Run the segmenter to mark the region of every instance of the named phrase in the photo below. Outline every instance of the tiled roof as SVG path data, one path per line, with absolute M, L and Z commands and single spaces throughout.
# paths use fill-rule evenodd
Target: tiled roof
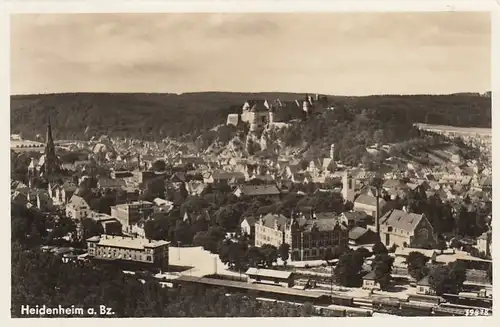
M 372 270 L 363 277 L 363 280 L 375 280 L 375 272 Z
M 386 225 L 392 226 L 394 228 L 401 229 L 408 232 L 413 232 L 423 217 L 423 214 L 409 213 L 401 210 L 393 209 L 384 215 L 381 219 L 381 224 Z
M 120 179 L 116 179 L 100 178 L 98 182 L 99 187 L 104 188 L 120 188 L 125 186 L 126 184 L 124 180 Z
M 376 205 L 376 197 L 366 194 L 361 194 L 355 199 L 354 203 L 355 203 L 373 206 L 375 207 Z M 381 208 L 387 204 L 387 203 L 384 199 L 380 198 L 379 200 L 379 204 Z
M 245 179 L 245 175 L 243 173 L 239 172 L 234 172 L 218 171 L 214 171 L 213 173 L 212 171 L 212 176 L 214 179 L 215 180 L 230 180 L 234 178 L 238 180 L 243 180 Z
M 349 239 L 356 240 L 366 233 L 367 233 L 368 230 L 364 228 L 360 227 L 355 227 L 349 231 Z
M 269 228 L 274 228 L 275 224 L 275 222 L 277 222 L 278 228 L 280 230 L 284 228 L 286 224 L 290 220 L 285 217 L 286 216 L 275 214 L 268 214 L 263 217 L 262 216 L 262 221 L 263 225 Z
M 429 280 L 429 276 L 426 276 L 424 277 L 417 282 L 417 285 L 422 286 L 430 286 Z
M 245 195 L 252 196 L 267 195 L 271 196 L 272 195 L 278 195 L 282 192 L 278 189 L 276 185 L 241 185 L 239 188 L 242 194 Z
M 248 217 L 244 217 L 243 221 L 247 221 L 248 225 L 250 225 L 252 227 L 254 226 L 257 219 L 255 217 L 249 216 Z
M 133 238 L 121 236 L 103 235 L 100 237 L 94 237 L 86 241 L 98 242 L 98 245 L 105 246 L 121 248 L 126 248 L 140 250 L 144 250 L 144 248 L 153 248 L 169 244 L 171 242 L 163 241 L 164 240 L 159 241 L 151 240 L 140 238 Z
M 74 193 L 70 200 L 68 204 L 69 205 L 75 207 L 79 207 L 84 205 L 88 205 L 86 201 L 81 197 L 75 194 Z
M 344 212 L 343 215 L 349 220 L 351 220 L 358 221 L 366 219 L 368 216 L 365 212 L 361 211 L 353 211 L 349 212 Z
M 328 231 L 332 230 L 338 226 L 340 228 L 344 230 L 347 229 L 347 226 L 343 225 L 338 218 L 332 218 L 328 219 L 312 219 L 306 220 L 305 225 L 303 222 L 302 224 L 302 228 L 306 231 L 310 231 L 316 228 L 320 231 Z
M 283 271 L 268 269 L 262 269 L 254 268 L 252 267 L 247 270 L 245 274 L 248 275 L 255 275 L 264 277 L 277 278 L 288 279 L 292 274 L 292 272 L 288 271 Z

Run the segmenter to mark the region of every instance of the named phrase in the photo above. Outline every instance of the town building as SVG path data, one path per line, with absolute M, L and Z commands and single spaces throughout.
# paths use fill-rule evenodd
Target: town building
M 77 190 L 77 185 L 71 181 L 67 181 L 61 185 L 52 185 L 49 182 L 49 193 L 55 205 L 67 205 L 75 191 Z
M 289 219 L 282 215 L 270 214 L 260 217 L 255 223 L 255 246 L 260 247 L 265 244 L 269 244 L 278 247 L 283 243 L 289 244 L 291 253 L 290 257 L 292 261 L 321 260 L 327 248 L 339 247 L 342 248 L 347 248 L 348 244 L 348 227 L 337 218 L 321 219 L 293 218 Z
M 491 255 L 492 234 L 492 232 L 490 231 L 486 231 L 481 235 L 477 238 L 475 248 L 477 248 L 480 253 L 482 252 L 486 255 Z
M 367 194 L 361 194 L 354 200 L 354 210 L 364 212 L 369 215 L 373 217 L 377 217 L 377 197 Z M 379 198 L 379 213 L 381 217 L 387 212 L 388 204 L 383 198 Z
M 429 282 L 429 276 L 426 276 L 421 279 L 422 280 L 417 281 L 416 286 L 416 292 L 417 294 L 426 295 L 435 295 L 435 293 L 431 286 Z
M 79 220 L 81 220 L 89 217 L 90 213 L 90 207 L 86 200 L 79 196 L 80 195 L 73 194 L 71 198 L 66 206 L 66 216 L 72 219 Z
M 281 194 L 280 191 L 276 185 L 264 185 L 242 185 L 238 186 L 236 190 L 232 193 L 237 197 L 245 196 L 250 197 L 270 197 L 278 200 Z
M 246 272 L 248 284 L 257 283 L 274 285 L 284 287 L 294 287 L 294 277 L 293 272 L 287 271 L 283 271 L 267 269 L 262 269 L 250 267 Z
M 355 227 L 361 227 L 366 228 L 368 224 L 372 223 L 373 221 L 373 216 L 368 215 L 366 212 L 362 211 L 352 211 L 348 212 L 345 212 L 341 214 L 341 218 L 345 219 L 346 222 L 347 220 L 347 225 L 349 229 L 351 229 Z
M 375 272 L 373 271 L 371 271 L 362 278 L 363 282 L 362 288 L 364 289 L 373 290 L 378 290 L 380 289 L 380 285 L 375 279 Z
M 355 246 L 363 245 L 374 244 L 378 241 L 378 237 L 376 233 L 373 231 L 369 229 L 361 227 L 355 227 L 349 231 L 349 244 Z
M 417 244 L 433 244 L 437 241 L 432 226 L 424 214 L 419 214 L 411 213 L 401 210 L 393 209 L 386 213 L 380 220 L 380 233 L 381 241 L 388 247 L 394 244 L 400 247 L 411 247 Z
M 50 120 L 50 116 L 48 116 L 46 136 L 45 139 L 45 146 L 43 154 L 39 159 L 32 158 L 31 162 L 28 168 L 28 176 L 29 184 L 34 185 L 34 181 L 39 178 L 43 178 L 44 180 L 49 181 L 54 178 L 56 173 L 60 172 L 61 168 L 61 163 L 59 159 L 56 155 L 55 148 L 55 144 L 52 135 L 52 129 Z
M 98 212 L 90 211 L 89 216 L 89 218 L 100 224 L 103 228 L 104 234 L 109 235 L 121 235 L 122 231 L 122 228 L 120 222 L 115 218 L 107 214 Z
M 157 241 L 140 238 L 136 238 L 123 236 L 105 235 L 101 235 L 87 239 L 88 255 L 92 258 L 103 260 L 115 261 L 115 260 L 141 263 L 148 264 L 154 267 L 158 268 L 162 271 L 168 270 L 169 254 L 169 246 L 170 242 L 164 241 Z
M 240 226 L 242 233 L 248 235 L 253 241 L 255 238 L 255 224 L 256 220 L 255 217 L 245 217 L 242 221 L 240 225 Z
M 121 204 L 115 206 L 111 206 L 111 216 L 117 219 L 121 223 L 123 232 L 130 232 L 132 225 L 136 224 L 139 220 L 149 218 L 154 212 L 154 203 L 147 201 L 138 201 L 134 202 Z

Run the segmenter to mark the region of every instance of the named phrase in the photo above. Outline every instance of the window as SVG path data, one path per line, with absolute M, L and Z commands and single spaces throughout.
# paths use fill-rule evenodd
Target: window
M 147 261 L 152 261 L 152 258 L 149 254 L 147 257 Z

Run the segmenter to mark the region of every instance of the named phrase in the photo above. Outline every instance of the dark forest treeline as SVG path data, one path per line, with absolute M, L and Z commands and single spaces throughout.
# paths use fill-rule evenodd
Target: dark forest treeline
M 56 139 L 86 138 L 86 135 L 105 134 L 118 137 L 129 137 L 156 140 L 166 137 L 178 137 L 188 134 L 194 137 L 219 124 L 225 123 L 228 114 L 239 112 L 245 100 L 259 98 L 289 100 L 302 99 L 304 95 L 287 93 L 241 93 L 207 92 L 203 93 L 167 94 L 140 94 L 82 93 L 68 94 L 22 95 L 11 97 L 11 129 L 13 133 L 22 133 L 26 139 L 45 132 L 47 115 L 50 111 Z M 400 123 L 412 123 L 416 122 L 471 127 L 491 127 L 491 98 L 469 94 L 456 95 L 392 95 L 353 97 L 329 96 L 329 102 L 334 107 L 356 112 L 364 109 L 376 110 L 378 119 L 383 121 L 389 112 L 391 116 L 396 110 Z

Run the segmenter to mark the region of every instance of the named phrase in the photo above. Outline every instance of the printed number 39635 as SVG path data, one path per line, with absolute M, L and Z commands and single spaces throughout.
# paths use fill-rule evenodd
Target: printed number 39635
M 466 312 L 466 316 L 482 316 L 489 315 L 489 310 L 487 309 L 467 309 Z

